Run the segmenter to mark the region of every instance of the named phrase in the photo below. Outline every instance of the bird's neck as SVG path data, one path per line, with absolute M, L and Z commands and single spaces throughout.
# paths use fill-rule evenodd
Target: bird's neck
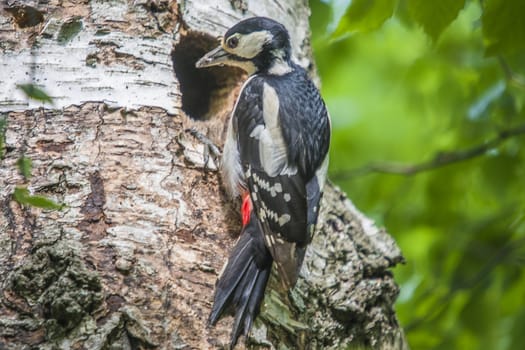
M 269 74 L 276 75 L 284 75 L 289 73 L 293 70 L 293 66 L 290 60 L 285 60 L 280 58 L 276 58 L 267 70 L 268 75 Z
M 280 51 L 267 51 L 263 52 L 254 58 L 253 62 L 256 67 L 256 73 L 264 74 L 279 75 L 283 75 L 288 73 L 293 70 L 293 64 L 290 55 L 288 51 L 278 50 Z

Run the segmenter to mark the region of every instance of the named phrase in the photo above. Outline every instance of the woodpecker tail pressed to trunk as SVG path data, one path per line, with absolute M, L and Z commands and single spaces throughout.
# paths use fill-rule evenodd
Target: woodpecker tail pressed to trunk
M 225 268 L 216 285 L 213 308 L 209 318 L 209 324 L 214 325 L 225 314 L 233 314 L 235 319 L 231 337 L 230 348 L 234 347 L 240 334 L 247 335 L 258 312 L 265 290 L 272 266 L 272 257 L 265 245 L 261 229 L 254 214 L 252 212 L 249 222 L 244 226 L 238 241 L 232 251 Z

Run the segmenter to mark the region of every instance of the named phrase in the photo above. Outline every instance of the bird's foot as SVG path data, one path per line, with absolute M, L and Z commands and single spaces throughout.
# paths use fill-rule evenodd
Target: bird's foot
M 204 169 L 213 171 L 217 170 L 219 166 L 222 153 L 217 145 L 205 135 L 195 128 L 191 128 L 184 130 L 187 132 L 199 141 L 203 146 L 203 153 Z

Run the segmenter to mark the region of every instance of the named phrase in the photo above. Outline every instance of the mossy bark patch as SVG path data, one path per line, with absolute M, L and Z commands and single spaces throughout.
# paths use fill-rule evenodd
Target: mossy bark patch
M 102 285 L 96 272 L 89 270 L 78 253 L 73 250 L 71 242 L 61 240 L 55 243 L 37 248 L 16 267 L 7 279 L 3 295 L 4 302 L 31 315 L 44 326 L 48 339 L 63 335 L 76 327 L 85 316 L 92 315 L 102 304 L 103 300 Z M 39 331 L 38 327 L 34 331 Z

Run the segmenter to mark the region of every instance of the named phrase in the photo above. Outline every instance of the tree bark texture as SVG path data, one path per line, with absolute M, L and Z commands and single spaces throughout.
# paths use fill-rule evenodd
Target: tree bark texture
M 197 58 L 216 45 L 216 37 L 241 18 L 257 15 L 272 16 L 290 29 L 298 62 L 313 71 L 310 54 L 307 1 L 213 1 L 50 0 L 46 1 L 6 1 L 0 14 L 0 118 L 6 119 L 4 157 L 0 162 L 0 349 L 216 349 L 228 343 L 232 319 L 225 319 L 214 328 L 206 327 L 215 282 L 240 229 L 239 204 L 225 197 L 215 163 L 192 130 L 199 130 L 220 146 L 227 118 L 245 75 L 233 68 L 197 70 L 192 67 Z M 389 270 L 403 258 L 393 239 L 360 213 L 336 186 L 327 185 L 318 230 L 308 251 L 298 284 L 289 297 L 274 292 L 271 280 L 260 316 L 247 343 L 247 348 L 302 349 L 337 349 L 352 347 L 405 349 L 406 343 L 392 306 L 399 291 Z M 20 204 L 13 196 L 16 187 L 27 186 L 31 194 L 44 196 L 66 206 L 61 210 L 46 210 Z M 52 96 L 53 104 L 28 99 L 16 85 L 33 82 Z M 32 177 L 24 179 L 16 164 L 22 155 L 32 160 Z

